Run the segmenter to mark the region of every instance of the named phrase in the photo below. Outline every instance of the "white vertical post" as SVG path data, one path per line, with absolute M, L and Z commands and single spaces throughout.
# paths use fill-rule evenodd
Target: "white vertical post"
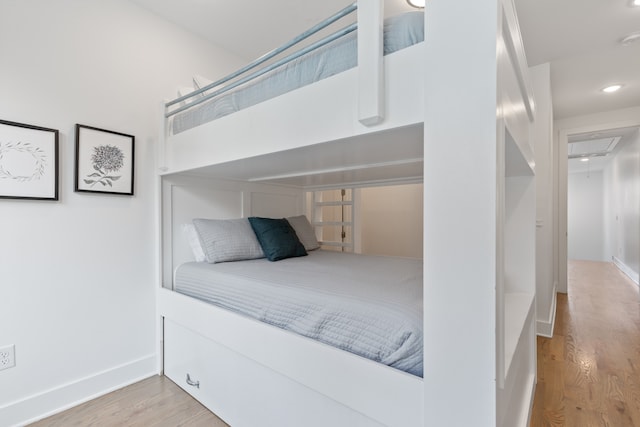
M 172 265 L 172 251 L 167 251 L 166 246 L 171 247 L 171 239 L 172 233 L 164 233 L 165 229 L 165 215 L 170 216 L 170 210 L 165 207 L 165 191 L 161 174 L 167 170 L 166 159 L 166 141 L 168 133 L 168 122 L 165 116 L 165 105 L 168 100 L 163 100 L 159 106 L 158 111 L 159 126 L 158 139 L 156 142 L 156 166 L 154 174 L 156 198 L 156 213 L 155 217 L 156 223 L 156 262 L 156 296 L 165 285 L 165 265 Z M 156 313 L 156 369 L 159 374 L 164 373 L 164 319 L 156 303 L 155 315 Z M 170 283 L 172 289 L 174 283 Z
M 163 100 L 160 106 L 159 111 L 159 117 L 161 121 L 159 124 L 159 137 L 157 143 L 156 150 L 157 172 L 160 173 L 167 171 L 166 158 L 166 146 L 169 129 L 168 121 L 165 117 L 165 105 L 168 100 Z
M 497 134 L 497 39 L 500 0 L 463 0 L 458 2 L 444 1 L 428 1 L 425 10 L 425 53 L 430 68 L 424 74 L 425 115 L 424 126 L 424 348 L 425 426 L 497 426 L 496 407 L 496 294 Z M 460 410 L 459 402 L 464 402 L 465 410 Z
M 358 120 L 367 127 L 380 123 L 384 118 L 384 83 L 383 60 L 383 28 L 384 2 L 380 0 L 360 0 L 358 4 L 357 14 L 358 20 Z

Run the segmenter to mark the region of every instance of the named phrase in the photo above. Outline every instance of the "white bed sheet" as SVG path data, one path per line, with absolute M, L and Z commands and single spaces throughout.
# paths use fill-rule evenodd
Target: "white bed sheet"
M 403 258 L 362 255 L 317 250 L 304 257 L 292 258 L 274 262 L 263 259 L 213 264 L 198 262 L 184 263 L 176 269 L 174 284 L 176 291 L 359 355 L 418 376 L 423 374 L 422 348 L 423 344 L 422 315 L 422 260 Z

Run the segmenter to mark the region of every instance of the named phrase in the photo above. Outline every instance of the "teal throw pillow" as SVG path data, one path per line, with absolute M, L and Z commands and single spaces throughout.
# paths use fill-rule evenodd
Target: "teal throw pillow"
M 287 258 L 303 256 L 307 255 L 305 248 L 297 236 L 294 230 L 286 219 L 281 219 L 254 217 L 249 217 L 248 219 L 267 259 L 271 261 L 276 261 Z

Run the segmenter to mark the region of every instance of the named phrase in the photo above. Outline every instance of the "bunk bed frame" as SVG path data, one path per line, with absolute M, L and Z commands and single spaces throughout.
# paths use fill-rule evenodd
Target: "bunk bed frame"
M 425 314 L 425 375 L 423 379 L 193 299 L 172 291 L 173 270 L 192 256 L 181 234 L 181 226 L 195 217 L 226 218 L 253 216 L 283 217 L 303 214 L 306 190 L 422 181 L 427 137 L 430 133 L 424 89 L 434 85 L 425 74 L 428 50 L 425 41 L 382 58 L 382 0 L 358 2 L 358 67 L 172 136 L 164 107 L 162 139 L 159 144 L 160 228 L 160 284 L 157 296 L 159 370 L 231 425 L 323 426 L 327 425 L 380 426 L 468 425 L 478 422 L 476 415 L 450 411 L 447 419 L 442 414 L 453 406 L 451 397 L 434 401 L 435 390 L 466 386 L 459 373 L 446 379 L 437 372 L 455 369 L 469 373 L 479 368 L 475 362 L 466 367 L 434 366 L 432 356 L 446 340 L 441 332 L 428 327 L 434 316 Z M 531 204 L 509 203 L 513 199 L 530 201 L 533 166 L 527 130 L 535 116 L 515 11 L 510 0 L 496 1 L 498 52 L 504 44 L 506 55 L 495 58 L 498 84 L 494 108 L 498 131 L 491 143 L 497 154 L 497 164 L 509 170 L 506 174 L 498 168 L 492 200 L 497 226 L 494 238 L 496 277 L 489 290 L 496 316 L 484 320 L 493 355 L 490 373 L 483 364 L 483 391 L 492 390 L 492 398 L 478 395 L 478 402 L 492 405 L 485 425 L 524 426 L 529 414 L 535 383 L 535 320 L 532 311 L 534 295 L 529 292 L 534 273 L 525 259 L 533 245 L 528 235 L 511 246 L 513 228 L 531 225 Z M 512 264 L 524 269 L 521 289 L 511 283 Z M 442 277 L 426 259 L 425 278 Z M 504 256 L 505 247 L 523 256 L 515 262 Z M 428 296 L 434 293 L 425 291 L 425 307 L 434 307 Z M 455 423 L 456 417 L 466 417 L 471 423 Z M 457 333 L 455 325 L 445 332 Z M 466 321 L 475 321 L 472 312 Z

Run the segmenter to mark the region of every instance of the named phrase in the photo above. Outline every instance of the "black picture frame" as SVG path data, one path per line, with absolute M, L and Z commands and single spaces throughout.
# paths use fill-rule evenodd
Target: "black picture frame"
M 75 181 L 74 192 L 113 194 L 134 196 L 135 149 L 135 136 L 123 133 L 80 124 L 76 124 L 75 170 Z
M 59 130 L 10 121 L 0 120 L 0 198 L 7 199 L 58 200 L 59 194 Z

